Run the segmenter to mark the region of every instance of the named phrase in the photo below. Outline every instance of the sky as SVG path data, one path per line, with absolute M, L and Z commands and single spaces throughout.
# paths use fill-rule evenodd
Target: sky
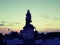
M 36 28 L 37 31 L 42 32 L 48 32 L 52 31 L 50 32 L 55 31 L 60 31 L 60 0 L 0 0 L 0 32 L 5 33 L 5 32 L 9 32 L 8 29 L 10 29 L 10 31 L 18 31 L 22 30 L 25 24 L 25 19 L 28 8 L 29 9 L 32 16 L 32 23 Z

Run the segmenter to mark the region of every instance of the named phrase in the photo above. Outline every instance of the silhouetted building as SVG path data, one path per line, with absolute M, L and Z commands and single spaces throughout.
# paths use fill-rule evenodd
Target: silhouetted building
M 34 43 L 34 31 L 35 27 L 31 24 L 30 23 L 32 22 L 31 18 L 31 14 L 29 10 L 28 9 L 26 16 L 26 20 L 25 18 L 26 23 L 24 27 L 23 26 L 24 36 L 24 44 L 27 45 L 33 45 Z
M 35 27 L 31 24 L 30 23 L 32 22 L 31 18 L 31 14 L 29 10 L 28 9 L 26 16 L 26 23 L 24 27 L 23 28 L 25 36 L 23 37 L 26 39 L 34 39 L 34 31 Z

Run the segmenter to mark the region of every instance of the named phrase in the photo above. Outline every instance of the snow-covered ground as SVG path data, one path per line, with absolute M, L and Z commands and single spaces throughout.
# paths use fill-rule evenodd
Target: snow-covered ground
M 15 39 L 11 40 L 5 40 L 3 41 L 7 43 L 7 45 L 14 45 L 19 44 L 23 44 L 23 40 Z
M 39 44 L 48 45 L 60 45 L 60 39 L 56 38 L 55 39 L 51 39 L 41 40 L 37 40 L 36 39 L 35 44 Z
M 60 39 L 56 38 L 54 39 L 49 39 L 43 40 L 41 39 L 35 40 L 35 44 L 38 45 L 36 44 L 48 45 L 60 45 Z M 23 40 L 15 39 L 11 40 L 4 40 L 6 41 L 8 45 L 14 45 L 19 44 L 23 44 L 25 42 Z

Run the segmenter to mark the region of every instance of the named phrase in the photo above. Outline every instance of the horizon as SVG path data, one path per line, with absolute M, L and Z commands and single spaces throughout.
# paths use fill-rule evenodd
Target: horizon
M 29 9 L 32 16 L 32 24 L 37 28 L 35 29 L 39 32 L 60 32 L 60 0 L 34 0 L 36 1 L 32 0 L 23 0 L 25 1 L 19 0 L 0 0 L 0 11 L 1 9 L 0 13 L 1 17 L 0 15 L 0 33 L 5 33 L 9 31 L 6 29 L 10 29 L 10 31 L 17 31 L 18 32 L 23 29 L 23 28 L 25 24 L 25 19 L 28 8 Z

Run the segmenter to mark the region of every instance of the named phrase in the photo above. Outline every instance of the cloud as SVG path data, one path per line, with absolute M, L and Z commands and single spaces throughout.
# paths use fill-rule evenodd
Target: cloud
M 1 21 L 1 23 L 7 23 L 5 21 Z
M 13 26 L 13 24 L 5 24 L 1 23 L 0 26 Z
M 55 17 L 46 15 L 41 15 L 41 17 L 45 19 L 50 19 L 48 18 L 55 20 L 60 20 L 60 18 L 59 17 Z
M 6 26 L 4 24 L 0 24 L 0 26 Z
M 13 26 L 13 24 L 8 24 L 5 26 Z
M 55 17 L 54 20 L 60 20 L 60 18 Z
M 19 22 L 12 23 L 8 23 L 4 21 L 1 21 L 0 26 L 14 26 L 20 24 Z
M 19 23 L 14 23 L 17 24 L 21 24 Z
M 42 15 L 40 16 L 46 19 L 48 19 L 50 17 L 46 15 Z
M 0 27 L 0 33 L 4 33 L 2 34 L 8 33 L 8 28 Z
M 56 29 L 51 29 L 53 28 L 49 29 L 45 29 L 46 32 L 60 32 L 60 28 Z
M 14 26 L 19 24 L 21 23 L 9 23 L 4 26 Z

